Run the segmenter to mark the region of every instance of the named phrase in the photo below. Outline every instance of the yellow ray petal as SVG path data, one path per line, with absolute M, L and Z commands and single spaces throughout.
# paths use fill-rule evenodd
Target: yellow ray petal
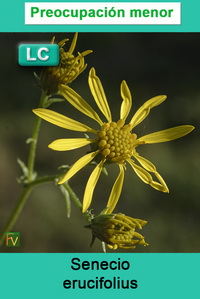
M 63 115 L 48 109 L 38 108 L 39 109 L 34 109 L 32 110 L 36 115 L 49 122 L 60 127 L 71 130 L 85 132 L 89 132 L 96 133 L 96 130 L 93 129 L 79 122 L 65 116 L 63 116 Z
M 112 122 L 112 118 L 108 103 L 105 95 L 103 87 L 99 78 L 96 76 L 94 67 L 90 71 L 88 79 L 88 81 L 90 89 L 95 101 L 99 108 L 106 118 L 108 122 Z
M 155 189 L 159 191 L 165 192 L 169 192 L 169 191 L 164 181 L 160 175 L 156 172 L 154 172 L 155 176 L 156 176 L 160 183 L 153 181 L 153 179 L 152 177 L 146 170 L 134 163 L 134 161 L 130 159 L 127 159 L 127 160 L 135 172 L 144 183 L 148 184 Z
M 82 212 L 84 213 L 89 207 L 92 201 L 92 198 L 94 190 L 100 175 L 102 170 L 105 159 L 103 159 L 95 168 L 91 174 L 87 183 L 84 194 L 83 201 L 83 205 Z
M 123 101 L 121 105 L 120 115 L 120 119 L 123 119 L 125 121 L 129 113 L 132 106 L 132 97 L 129 89 L 127 83 L 123 80 L 121 84 L 121 89 L 120 87 L 121 94 L 121 98 L 122 96 Z
M 152 172 L 156 172 L 156 168 L 154 164 L 148 160 L 143 157 L 142 158 L 139 154 L 135 154 L 137 155 L 134 155 L 134 158 L 138 160 L 138 161 L 142 166 L 143 167 L 148 171 Z
M 147 184 L 150 184 L 152 180 L 152 178 L 150 174 L 145 170 L 141 167 L 134 163 L 134 161 L 130 159 L 127 159 L 127 160 L 135 172 L 139 177 L 141 180 Z
M 140 138 L 138 138 L 139 141 L 143 141 L 148 144 L 165 142 L 180 138 L 190 133 L 194 128 L 193 126 L 189 125 L 181 125 L 183 126 L 179 126 L 164 130 L 153 133 L 143 136 Z
M 66 151 L 76 149 L 92 143 L 96 141 L 97 140 L 86 138 L 73 138 L 71 139 L 58 139 L 54 141 L 50 144 L 47 146 L 50 148 L 57 151 Z
M 132 128 L 136 127 L 139 123 L 143 121 L 148 115 L 151 109 L 156 106 L 162 103 L 167 97 L 165 95 L 161 95 L 152 98 L 144 103 L 136 112 L 130 122 L 130 123 L 132 126 Z
M 160 183 L 160 184 L 154 181 L 152 183 L 152 187 L 153 187 L 158 190 L 164 192 L 169 193 L 169 190 L 164 180 L 161 175 L 157 172 L 154 173 Z
M 93 109 L 81 96 L 72 89 L 69 87 L 65 85 L 60 85 L 59 88 L 59 90 L 65 99 L 78 110 L 84 114 L 97 121 L 101 126 L 103 123 L 96 112 Z
M 76 46 L 77 38 L 78 38 L 78 34 L 77 31 L 74 35 L 74 36 L 69 49 L 68 51 L 71 55 L 72 54 Z
M 143 167 L 148 171 L 154 173 L 154 174 L 160 183 L 153 181 L 152 181 L 150 185 L 156 189 L 161 191 L 164 192 L 169 192 L 169 190 L 164 180 L 159 173 L 158 173 L 156 168 L 154 164 L 148 160 L 143 157 L 142 157 L 137 154 L 133 156 L 142 166 Z
M 114 184 L 109 197 L 107 205 L 108 209 L 107 208 L 105 214 L 111 214 L 115 208 L 118 202 L 121 192 L 123 184 L 124 178 L 124 169 L 123 165 L 119 165 L 120 171 L 120 172 Z
M 66 181 L 68 180 L 73 176 L 81 169 L 89 163 L 99 152 L 100 151 L 96 151 L 96 152 L 89 153 L 82 157 L 73 164 L 73 165 L 63 177 L 58 183 L 58 184 L 62 184 Z

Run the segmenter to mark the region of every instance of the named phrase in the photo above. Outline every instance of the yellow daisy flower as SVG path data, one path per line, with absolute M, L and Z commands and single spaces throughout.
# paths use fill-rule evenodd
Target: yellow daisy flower
M 54 94 L 58 92 L 58 84 L 64 84 L 68 85 L 77 78 L 77 76 L 83 72 L 87 66 L 87 64 L 85 64 L 84 57 L 92 52 L 92 50 L 87 50 L 81 53 L 78 52 L 78 54 L 76 57 L 73 53 L 76 46 L 77 41 L 78 33 L 75 34 L 68 51 L 65 51 L 64 47 L 68 39 L 64 39 L 59 42 L 58 45 L 60 49 L 60 62 L 58 66 L 45 67 L 42 72 L 40 78 L 40 85 L 43 90 L 48 94 L 46 95 Z M 53 44 L 55 40 L 54 36 L 51 42 Z
M 136 229 L 141 229 L 148 222 L 143 220 L 130 217 L 120 213 L 116 214 L 112 214 L 104 215 L 106 214 L 101 214 L 95 217 L 91 220 L 91 224 L 84 227 L 91 229 L 93 238 L 92 237 L 92 242 L 91 247 L 94 242 L 96 238 L 106 243 L 109 248 L 115 250 L 119 248 L 126 249 L 134 249 L 138 245 L 148 246 L 148 243 L 146 243 L 144 237 L 140 233 L 136 232 Z
M 116 163 L 119 167 L 119 174 L 113 186 L 110 196 L 108 200 L 106 213 L 109 214 L 113 211 L 119 199 L 121 192 L 124 179 L 124 173 L 126 161 L 143 182 L 162 192 L 169 192 L 167 185 L 152 163 L 137 153 L 136 148 L 140 145 L 164 142 L 176 139 L 184 136 L 192 131 L 195 127 L 188 125 L 179 126 L 149 134 L 138 138 L 136 134 L 131 131 L 146 118 L 152 108 L 160 104 L 166 99 L 165 95 L 156 96 L 145 102 L 135 113 L 128 124 L 124 124 L 130 111 L 132 104 L 132 99 L 130 91 L 125 81 L 122 81 L 120 89 L 122 100 L 120 112 L 120 118 L 117 122 L 113 122 L 109 106 L 100 79 L 96 76 L 94 67 L 90 71 L 88 81 L 91 92 L 97 105 L 105 117 L 107 122 L 103 122 L 98 115 L 88 103 L 78 94 L 72 89 L 64 85 L 60 85 L 59 89 L 64 98 L 69 102 L 77 109 L 97 122 L 100 126 L 99 130 L 96 130 L 72 119 L 50 110 L 41 108 L 33 110 L 36 115 L 49 122 L 63 128 L 76 131 L 92 133 L 96 136 L 92 139 L 88 138 L 57 139 L 48 146 L 53 150 L 64 151 L 75 149 L 92 143 L 93 150 L 79 159 L 68 171 L 58 183 L 61 184 L 68 180 L 80 170 L 95 158 L 100 161 L 91 174 L 86 186 L 83 201 L 83 213 L 89 208 L 92 200 L 93 192 L 105 163 Z M 150 173 L 152 173 L 157 180 L 156 182 Z M 136 160 L 140 165 L 136 164 Z

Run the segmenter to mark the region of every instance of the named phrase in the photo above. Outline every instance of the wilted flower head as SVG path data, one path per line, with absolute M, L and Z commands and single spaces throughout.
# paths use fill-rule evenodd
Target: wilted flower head
M 60 48 L 60 62 L 58 66 L 45 67 L 42 72 L 40 78 L 40 83 L 41 87 L 48 95 L 57 93 L 59 84 L 68 85 L 77 78 L 77 76 L 83 72 L 87 66 L 87 64 L 85 64 L 84 57 L 92 52 L 91 49 L 78 54 L 76 57 L 73 53 L 76 45 L 78 35 L 76 32 L 73 39 L 68 51 L 65 51 L 64 47 L 68 39 L 61 40 L 58 44 Z M 54 37 L 50 43 L 54 43 L 56 37 Z
M 136 245 L 142 245 L 146 246 L 148 245 L 145 241 L 143 236 L 139 233 L 134 230 L 141 229 L 148 222 L 143 220 L 133 218 L 120 213 L 117 214 L 101 214 L 95 217 L 91 220 L 91 224 L 86 227 L 91 229 L 93 237 L 92 244 L 96 238 L 106 243 L 109 248 L 115 250 L 119 248 L 126 249 L 132 249 L 136 247 Z
M 195 128 L 190 125 L 183 125 L 156 132 L 143 136 L 137 136 L 133 130 L 138 125 L 149 115 L 150 110 L 165 101 L 166 95 L 159 95 L 148 100 L 137 110 L 128 123 L 126 121 L 132 106 L 132 97 L 126 81 L 122 81 L 120 88 L 122 102 L 118 121 L 113 121 L 109 105 L 100 80 L 97 76 L 94 67 L 90 71 L 88 79 L 90 89 L 96 103 L 106 119 L 104 123 L 96 112 L 81 96 L 68 86 L 60 85 L 59 89 L 64 98 L 69 102 L 77 109 L 97 122 L 99 126 L 98 130 L 92 128 L 84 124 L 70 118 L 48 109 L 37 109 L 33 110 L 35 114 L 47 121 L 60 127 L 71 130 L 95 134 L 93 138 L 81 138 L 59 139 L 52 142 L 49 146 L 52 150 L 65 151 L 76 149 L 84 146 L 90 144 L 92 145 L 92 150 L 78 160 L 73 165 L 58 183 L 61 184 L 73 177 L 76 173 L 94 159 L 99 162 L 89 177 L 85 190 L 83 201 L 83 212 L 87 211 L 91 204 L 94 190 L 103 168 L 105 164 L 114 163 L 118 165 L 119 169 L 119 174 L 113 186 L 108 200 L 106 213 L 111 215 L 119 199 L 122 189 L 126 164 L 129 164 L 133 170 L 142 181 L 157 190 L 164 192 L 169 192 L 168 188 L 164 180 L 157 170 L 153 163 L 138 154 L 138 148 L 140 145 L 157 143 L 170 141 L 185 136 Z

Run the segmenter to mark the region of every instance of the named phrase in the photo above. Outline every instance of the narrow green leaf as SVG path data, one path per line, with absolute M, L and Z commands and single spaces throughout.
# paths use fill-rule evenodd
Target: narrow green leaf
M 63 195 L 65 200 L 66 208 L 67 217 L 70 218 L 71 214 L 71 202 L 69 192 L 62 186 L 64 185 L 60 185 L 59 187 L 61 192 Z

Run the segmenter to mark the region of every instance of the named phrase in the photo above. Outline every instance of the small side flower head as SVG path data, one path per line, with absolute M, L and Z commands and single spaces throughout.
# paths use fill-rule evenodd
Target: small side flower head
M 91 220 L 91 224 L 86 227 L 92 230 L 92 235 L 93 237 L 91 246 L 96 238 L 106 243 L 109 248 L 115 250 L 119 248 L 126 249 L 134 249 L 138 245 L 148 246 L 148 243 L 145 242 L 144 237 L 140 233 L 136 232 L 136 229 L 141 229 L 148 222 L 143 220 L 130 217 L 120 213 L 116 214 L 101 214 L 95 217 Z
M 77 42 L 78 33 L 75 33 L 74 37 L 68 51 L 65 50 L 64 47 L 68 39 L 63 39 L 58 43 L 60 50 L 60 62 L 58 66 L 45 67 L 41 73 L 40 80 L 40 87 L 49 95 L 58 93 L 58 87 L 60 84 L 69 85 L 73 81 L 84 71 L 87 66 L 85 63 L 84 57 L 92 52 L 90 49 L 81 53 L 78 52 L 78 54 L 76 57 L 73 53 Z M 55 40 L 55 36 L 51 42 L 53 44 Z

